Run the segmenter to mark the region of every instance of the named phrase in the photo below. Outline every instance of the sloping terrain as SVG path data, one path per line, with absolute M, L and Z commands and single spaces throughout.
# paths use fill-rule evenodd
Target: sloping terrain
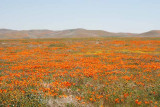
M 160 30 L 154 30 L 140 34 L 139 35 L 139 36 L 146 37 L 160 37 Z
M 160 37 L 160 30 L 155 30 L 147 32 L 141 34 L 129 33 L 114 33 L 101 30 L 94 30 L 78 29 L 61 30 L 60 31 L 44 30 L 16 30 L 4 29 L 0 29 L 0 39 L 19 39 L 36 38 L 76 38 L 93 37 Z

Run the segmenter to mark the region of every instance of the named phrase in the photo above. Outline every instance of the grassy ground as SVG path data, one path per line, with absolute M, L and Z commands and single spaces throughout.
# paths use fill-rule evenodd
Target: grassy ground
M 31 107 L 47 106 L 56 107 L 60 106 L 75 107 L 79 106 L 90 107 L 114 107 L 112 106 L 121 107 L 134 107 L 138 106 L 147 107 L 156 107 L 160 106 L 160 38 L 113 38 L 98 38 L 76 39 L 48 39 L 4 40 L 0 40 L 0 107 L 6 106 Z

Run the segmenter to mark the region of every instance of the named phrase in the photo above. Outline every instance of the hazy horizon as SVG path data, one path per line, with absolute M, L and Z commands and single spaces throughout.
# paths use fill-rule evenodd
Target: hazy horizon
M 118 32 L 116 32 L 112 31 L 114 32 L 110 31 L 101 29 L 92 29 L 78 28 L 74 28 L 62 29 L 58 30 L 50 29 L 44 29 L 46 28 L 42 29 L 35 29 L 37 28 L 29 29 L 16 29 L 4 28 L 0 28 L 1 29 L 6 29 L 11 30 L 22 31 L 35 30 L 45 30 L 58 31 L 71 30 L 75 29 L 73 30 L 78 29 L 92 30 L 99 30 L 113 33 L 128 33 L 139 34 L 152 31 L 160 30 L 160 29 L 152 29 L 147 31 L 141 32 L 135 33 L 137 32 L 125 32 L 127 31 L 121 32 L 122 31 Z
M 12 1 L 8 0 L 4 0 L 6 1 L 1 1 L 0 8 L 0 13 L 1 15 L 0 19 L 1 21 L 0 25 L 0 29 L 3 28 L 7 29 L 20 30 L 42 29 L 57 30 L 62 30 L 71 29 L 82 28 L 90 30 L 103 30 L 111 32 L 120 32 L 139 33 L 146 32 L 152 30 L 160 30 L 160 21 L 159 23 L 160 15 L 157 13 L 160 13 L 160 0 L 140 0 L 142 1 L 136 0 L 132 1 L 124 0 L 72 0 L 65 1 L 65 0 L 60 1 L 56 0 L 40 0 L 36 1 L 30 0 L 16 0 Z

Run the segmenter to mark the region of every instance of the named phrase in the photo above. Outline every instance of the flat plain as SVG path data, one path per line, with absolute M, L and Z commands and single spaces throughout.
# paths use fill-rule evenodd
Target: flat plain
M 41 106 L 58 107 L 96 107 L 135 107 L 139 106 L 144 107 L 160 107 L 160 38 L 156 38 L 130 37 L 126 38 L 118 37 L 109 37 L 101 38 L 90 38 L 50 39 L 28 39 L 6 40 L 0 40 L 0 107 L 6 106 L 11 107 L 15 106 L 18 107 L 37 107 Z

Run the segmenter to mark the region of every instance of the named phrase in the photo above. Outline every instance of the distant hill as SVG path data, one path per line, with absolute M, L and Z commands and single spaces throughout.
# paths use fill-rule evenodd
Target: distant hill
M 0 34 L 9 33 L 14 32 L 16 30 L 6 29 L 0 29 Z
M 151 31 L 143 33 L 138 35 L 138 36 L 142 37 L 140 36 L 145 37 L 160 37 L 160 30 L 151 30 Z
M 0 29 L 0 39 L 19 39 L 36 38 L 77 38 L 94 37 L 160 37 L 160 30 L 155 30 L 139 34 L 131 33 L 117 33 L 109 32 L 101 30 L 94 30 L 78 29 L 71 29 L 58 31 L 46 30 L 16 30 L 4 29 Z

